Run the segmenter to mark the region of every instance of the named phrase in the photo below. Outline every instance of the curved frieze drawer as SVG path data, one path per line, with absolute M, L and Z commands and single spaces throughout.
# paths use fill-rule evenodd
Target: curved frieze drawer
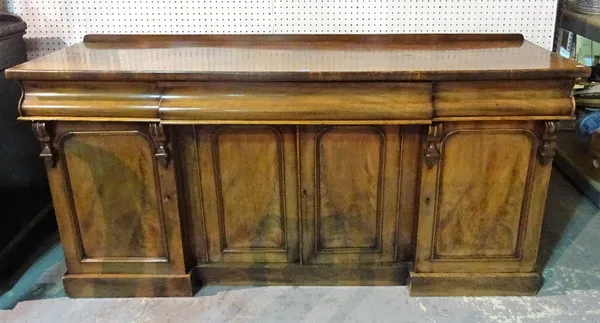
M 102 121 L 106 120 L 117 121 L 142 121 L 147 122 L 158 121 L 160 96 L 161 92 L 154 83 L 146 83 L 108 82 L 107 83 L 89 82 L 23 82 L 24 93 L 20 108 L 21 119 L 44 120 L 79 120 Z
M 337 83 L 246 83 L 209 82 L 192 84 L 183 87 L 176 84 L 170 89 L 167 83 L 160 106 L 160 119 L 165 123 L 227 123 L 234 122 L 295 123 L 333 122 L 338 123 L 350 122 L 356 124 L 362 121 L 377 122 L 412 123 L 428 123 L 432 115 L 431 92 L 431 83 L 357 83 L 353 82 Z
M 460 82 L 443 82 L 436 85 L 433 95 L 435 108 L 434 112 L 435 118 L 445 118 L 505 116 L 536 116 L 540 118 L 544 116 L 552 116 L 553 118 L 572 115 L 574 111 L 574 103 L 571 97 L 571 93 L 573 86 L 573 81 L 569 79 L 560 79 L 556 80 L 530 80 L 508 81 L 482 81 Z

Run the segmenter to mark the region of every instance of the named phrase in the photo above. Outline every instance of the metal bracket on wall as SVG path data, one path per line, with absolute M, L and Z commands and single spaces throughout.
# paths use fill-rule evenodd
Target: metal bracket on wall
M 32 127 L 35 134 L 37 138 L 41 143 L 42 149 L 39 156 L 43 158 L 46 168 L 53 168 L 56 164 L 56 157 L 53 147 L 52 149 L 51 139 L 45 122 L 33 122 Z
M 426 140 L 426 145 L 424 155 L 427 166 L 431 168 L 437 163 L 440 157 L 440 145 L 442 133 L 442 123 L 428 125 L 428 132 Z
M 539 148 L 539 152 L 542 164 L 548 164 L 556 154 L 556 150 L 557 146 L 556 142 L 557 138 L 556 134 L 557 132 L 557 121 L 545 121 L 543 127 L 543 131 L 540 137 L 541 141 Z
M 170 158 L 170 154 L 169 143 L 167 142 L 167 138 L 164 132 L 163 126 L 158 123 L 150 123 L 150 133 L 155 146 L 155 156 L 161 165 L 165 167 L 168 165 Z

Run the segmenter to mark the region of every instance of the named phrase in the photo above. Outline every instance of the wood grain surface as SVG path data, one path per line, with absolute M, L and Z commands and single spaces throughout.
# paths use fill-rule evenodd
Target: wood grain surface
M 200 166 L 202 193 L 202 204 L 204 212 L 208 253 L 210 262 L 290 262 L 298 259 L 298 224 L 296 174 L 296 143 L 294 127 L 246 126 L 198 127 L 196 137 L 199 156 L 206 156 L 196 161 Z
M 575 107 L 571 97 L 571 93 L 573 86 L 573 80 L 568 79 L 560 80 L 529 80 L 497 82 L 493 81 L 463 82 L 442 82 L 438 83 L 433 94 L 435 105 L 434 113 L 436 118 L 442 117 L 513 116 L 541 116 L 572 115 Z
M 409 263 L 397 263 L 387 265 L 377 265 L 339 264 L 333 266 L 329 265 L 269 264 L 203 264 L 195 267 L 193 272 L 202 285 L 227 285 L 260 286 L 292 285 L 299 286 L 384 286 L 407 285 Z
M 316 139 L 317 153 L 315 162 L 316 168 L 316 224 L 317 252 L 321 251 L 352 248 L 378 249 L 380 244 L 382 191 L 383 177 L 383 158 L 385 151 L 384 145 L 385 135 L 379 129 L 368 127 L 363 129 L 341 128 L 327 128 L 319 132 Z
M 24 91 L 20 106 L 21 120 L 32 120 L 48 176 L 68 270 L 64 288 L 72 297 L 136 296 L 191 296 L 197 284 L 270 284 L 395 285 L 405 283 L 411 266 L 411 295 L 522 295 L 535 293 L 541 284 L 536 262 L 549 177 L 556 146 L 556 120 L 573 118 L 574 103 L 570 92 L 575 78 L 587 76 L 591 70 L 527 42 L 518 35 L 96 35 L 86 37 L 85 42 L 7 70 L 7 77 L 20 80 Z
M 428 124 L 434 121 L 517 120 L 551 120 L 572 118 L 574 103 L 571 97 L 572 79 L 521 81 L 436 82 L 189 82 L 158 82 L 152 83 L 130 82 L 23 82 L 24 95 L 20 105 L 20 118 L 24 120 L 71 121 L 160 122 L 164 124 L 282 124 L 287 125 L 310 124 L 359 124 L 370 125 L 393 124 Z
M 145 121 L 159 120 L 159 105 L 161 94 L 154 84 L 142 83 L 131 83 L 119 82 L 115 83 L 81 82 L 53 82 L 49 83 L 31 82 L 23 82 L 24 95 L 20 105 L 20 116 L 25 117 L 58 117 L 107 119 L 112 118 Z
M 479 131 L 459 130 L 447 135 L 444 139 L 442 146 L 441 166 L 438 193 L 438 208 L 435 226 L 436 234 L 434 242 L 434 257 L 440 259 L 453 258 L 476 258 L 519 257 L 518 243 L 524 200 L 529 195 L 527 184 L 529 180 L 530 163 L 535 157 L 535 139 L 534 133 L 518 130 L 487 130 Z M 471 215 L 465 220 L 466 214 Z
M 589 69 L 524 40 L 520 35 L 489 35 L 242 35 L 150 36 L 132 35 L 87 37 L 88 42 L 74 45 L 66 49 L 9 69 L 5 72 L 9 78 L 33 80 L 111 81 L 269 81 L 273 82 L 292 81 L 419 81 L 513 79 L 534 79 L 575 78 L 589 75 Z
M 291 123 L 303 120 L 335 121 L 350 120 L 354 122 L 361 120 L 426 120 L 432 117 L 431 91 L 432 83 L 379 83 L 371 82 L 365 83 L 343 82 L 261 83 L 239 82 L 205 82 L 184 86 L 180 84 L 160 84 L 165 88 L 160 105 L 160 118 L 165 121 L 226 120 L 243 120 L 280 121 L 287 120 Z
M 541 275 L 536 273 L 514 273 L 510 274 L 502 273 L 494 273 L 490 274 L 482 273 L 441 273 L 425 274 L 410 272 L 409 287 L 409 292 L 411 296 L 513 296 L 530 296 L 535 295 L 543 283 L 543 279 Z
M 280 133 L 275 129 L 267 127 L 222 128 L 216 133 L 213 143 L 218 177 L 219 191 L 220 208 L 222 215 L 225 247 L 224 251 L 249 248 L 269 248 L 285 250 L 285 200 L 283 148 L 283 139 Z
M 147 139 L 138 133 L 116 132 L 103 134 L 95 133 L 78 133 L 63 139 L 62 143 L 66 172 L 69 179 L 76 216 L 76 221 L 79 225 L 83 250 L 83 257 L 87 260 L 101 258 L 117 258 L 138 257 L 163 258 L 166 262 L 167 253 L 162 215 L 157 201 L 156 180 L 155 171 L 152 166 L 153 155 Z M 130 154 L 131 147 L 138 147 L 136 154 Z
M 378 127 L 366 126 L 317 127 L 303 128 L 300 134 L 301 182 L 304 261 L 308 263 L 369 263 L 394 262 L 395 240 L 394 234 L 397 224 L 398 201 L 399 152 L 401 136 L 397 126 Z
M 536 257 L 537 250 L 532 243 L 538 240 L 546 193 L 544 189 L 551 165 L 542 163 L 538 150 L 541 140 L 539 133 L 543 123 L 523 122 L 489 122 L 485 123 L 452 123 L 444 124 L 440 147 L 441 153 L 440 159 L 431 167 L 422 167 L 421 191 L 415 272 L 420 273 L 439 272 L 443 273 L 460 272 L 530 272 L 534 270 L 532 259 Z
M 54 206 L 68 269 L 72 274 L 186 274 L 177 192 L 172 166 L 164 167 L 155 162 L 155 154 L 147 125 L 140 124 L 90 123 L 47 124 L 57 162 L 54 166 L 49 163 L 46 167 L 53 196 Z
M 192 297 L 196 293 L 198 285 L 194 285 L 190 274 L 182 275 L 120 275 L 116 274 L 94 275 L 78 275 L 66 274 L 63 279 L 65 291 L 70 297 L 82 298 L 127 297 Z

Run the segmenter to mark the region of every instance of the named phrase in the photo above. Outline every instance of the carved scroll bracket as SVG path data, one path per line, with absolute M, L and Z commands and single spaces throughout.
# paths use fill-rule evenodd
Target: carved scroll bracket
M 539 147 L 539 151 L 541 162 L 544 165 L 549 163 L 556 154 L 557 125 L 557 121 L 545 121 L 544 124 L 543 131 L 541 135 L 541 143 Z
M 45 122 L 34 122 L 32 125 L 33 130 L 37 138 L 41 142 L 42 149 L 39 156 L 42 157 L 47 168 L 51 168 L 55 166 L 57 158 L 52 145 L 51 141 L 52 141 Z
M 169 143 L 166 136 L 162 125 L 157 123 L 150 123 L 150 133 L 155 146 L 155 156 L 160 164 L 165 167 L 167 166 L 170 160 L 170 154 Z
M 440 157 L 440 145 L 442 134 L 442 123 L 432 124 L 428 127 L 428 132 L 426 141 L 426 145 L 424 153 L 425 160 L 428 167 L 431 168 L 437 163 Z

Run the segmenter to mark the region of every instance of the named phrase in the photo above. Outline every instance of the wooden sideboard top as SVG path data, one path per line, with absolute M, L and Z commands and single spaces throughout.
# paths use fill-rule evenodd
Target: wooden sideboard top
M 103 81 L 425 81 L 538 79 L 583 77 L 589 75 L 589 69 L 529 42 L 520 35 L 508 34 L 406 34 L 402 35 L 87 35 L 84 42 L 6 70 L 8 78 L 27 80 Z

